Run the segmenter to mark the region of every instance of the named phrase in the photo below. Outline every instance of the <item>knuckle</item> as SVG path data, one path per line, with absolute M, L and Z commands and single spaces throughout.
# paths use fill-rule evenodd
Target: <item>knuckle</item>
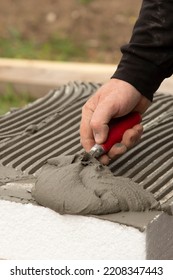
M 95 130 L 98 129 L 99 129 L 100 125 L 100 122 L 96 120 L 92 119 L 90 122 L 90 124 L 91 128 Z
M 87 111 L 92 111 L 92 105 L 90 100 L 88 100 L 82 107 L 82 113 L 89 112 Z

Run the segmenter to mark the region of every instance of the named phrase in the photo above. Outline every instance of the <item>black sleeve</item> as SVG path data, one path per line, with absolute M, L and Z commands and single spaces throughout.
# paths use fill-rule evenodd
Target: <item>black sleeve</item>
M 143 95 L 152 100 L 154 92 L 157 90 L 164 79 L 171 76 L 173 72 L 173 0 L 143 0 L 142 6 L 140 12 L 139 17 L 134 27 L 132 35 L 129 44 L 125 45 L 121 49 L 123 55 L 115 73 L 112 77 L 123 80 L 131 84 Z

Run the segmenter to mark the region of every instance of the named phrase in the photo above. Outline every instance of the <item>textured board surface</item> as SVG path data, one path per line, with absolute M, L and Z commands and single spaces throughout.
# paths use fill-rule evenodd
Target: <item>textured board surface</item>
M 62 154 L 73 154 L 82 150 L 80 143 L 79 128 L 82 106 L 91 95 L 99 88 L 100 84 L 88 83 L 75 83 L 70 83 L 50 92 L 44 97 L 36 101 L 22 109 L 15 110 L 5 115 L 0 117 L 0 163 L 4 166 L 11 167 L 21 172 L 26 176 L 35 176 L 47 159 Z M 112 172 L 116 175 L 132 178 L 136 182 L 143 185 L 143 187 L 154 194 L 155 198 L 161 202 L 161 204 L 168 202 L 173 199 L 173 96 L 159 93 L 157 93 L 151 106 L 143 117 L 144 133 L 140 143 L 118 159 L 112 162 L 109 166 Z

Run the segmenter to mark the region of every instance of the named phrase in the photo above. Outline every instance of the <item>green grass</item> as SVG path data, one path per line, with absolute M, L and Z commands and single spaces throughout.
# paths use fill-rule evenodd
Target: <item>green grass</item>
M 88 4 L 94 0 L 77 0 L 82 4 Z
M 51 60 L 70 61 L 79 60 L 77 61 L 83 60 L 81 61 L 87 60 L 87 51 L 86 47 L 82 44 L 76 43 L 72 39 L 58 35 L 52 36 L 46 41 L 42 43 L 32 40 L 28 40 L 23 38 L 16 30 L 12 30 L 10 34 L 9 38 L 0 38 L 0 57 L 16 58 L 21 59 L 23 58 L 28 59 Z
M 0 38 L 0 57 L 8 58 L 27 59 L 49 60 L 68 61 L 87 61 L 87 49 L 81 44 L 75 42 L 69 38 L 60 36 L 59 35 L 53 36 L 46 41 L 42 43 L 32 40 L 28 40 L 21 35 L 17 30 L 11 28 L 9 38 Z M 30 102 L 34 99 L 26 93 L 17 93 L 11 85 L 8 85 L 3 94 L 0 94 L 0 116 L 8 111 L 13 107 L 21 107 Z
M 39 57 L 39 58 L 43 59 L 43 58 L 47 59 L 49 57 L 50 60 L 58 60 L 67 61 L 80 60 L 82 56 L 84 60 L 85 58 L 86 60 L 87 53 L 86 49 L 83 45 L 79 44 L 77 44 L 68 38 L 65 38 L 56 36 L 51 38 L 50 39 L 50 40 L 42 45 L 41 44 L 40 49 L 38 53 Z
M 27 104 L 35 100 L 35 98 L 34 98 L 27 93 L 17 93 L 13 88 L 11 85 L 7 85 L 7 86 L 3 94 L 0 93 L 0 115 L 2 115 L 7 112 L 11 109 L 22 107 Z

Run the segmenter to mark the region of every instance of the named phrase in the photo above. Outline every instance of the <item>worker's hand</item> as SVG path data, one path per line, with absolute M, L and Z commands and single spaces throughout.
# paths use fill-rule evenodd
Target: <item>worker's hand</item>
M 147 109 L 151 102 L 146 98 L 139 93 L 133 86 L 126 82 L 121 80 L 116 79 L 112 79 L 101 87 L 85 104 L 82 109 L 82 116 L 80 128 L 81 143 L 85 150 L 88 152 L 92 147 L 95 143 L 100 144 L 104 143 L 106 141 L 108 134 L 108 124 L 111 119 L 125 115 L 133 111 L 137 111 L 140 113 L 144 113 Z M 102 156 L 99 160 L 104 164 L 108 164 L 110 160 L 124 153 L 128 149 L 135 145 L 140 139 L 143 132 L 143 128 L 141 124 L 137 124 L 132 129 L 128 129 L 124 134 L 121 143 L 115 144 L 107 154 Z

